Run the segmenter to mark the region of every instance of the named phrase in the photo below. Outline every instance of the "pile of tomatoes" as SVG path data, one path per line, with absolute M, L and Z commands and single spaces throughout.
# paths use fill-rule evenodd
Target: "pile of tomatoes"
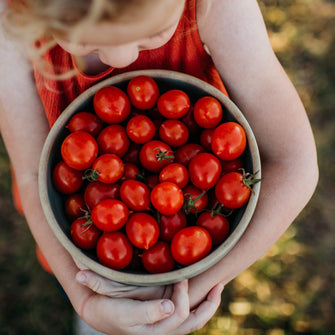
M 155 80 L 147 76 L 138 76 L 129 81 L 126 91 L 114 86 L 107 86 L 98 90 L 94 96 L 92 110 L 80 111 L 72 116 L 67 125 L 69 133 L 62 143 L 60 148 L 62 158 L 53 169 L 53 182 L 55 187 L 64 197 L 64 210 L 71 224 L 70 231 L 73 242 L 80 248 L 94 251 L 102 264 L 113 269 L 128 269 L 151 273 L 161 273 L 192 264 L 208 255 L 213 247 L 223 242 L 229 234 L 229 213 L 245 205 L 249 199 L 251 186 L 255 181 L 251 175 L 244 172 L 243 154 L 247 144 L 245 131 L 237 122 L 225 122 L 223 106 L 215 97 L 203 96 L 193 103 L 183 90 L 171 89 L 161 93 Z

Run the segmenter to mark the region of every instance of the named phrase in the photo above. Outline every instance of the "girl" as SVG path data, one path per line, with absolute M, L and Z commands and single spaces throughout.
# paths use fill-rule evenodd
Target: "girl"
M 0 128 L 16 175 L 25 214 L 32 233 L 78 314 L 95 329 L 110 334 L 185 334 L 202 327 L 212 316 L 220 304 L 220 294 L 223 286 L 258 259 L 281 235 L 303 208 L 313 193 L 317 182 L 318 172 L 314 140 L 304 108 L 296 92 L 275 56 L 269 42 L 263 20 L 256 0 L 131 0 L 127 1 L 107 0 L 12 0 L 9 7 L 4 0 L 2 6 L 7 8 L 3 19 L 5 28 L 17 34 L 30 46 L 35 43 L 44 54 L 33 63 L 34 77 L 22 43 L 15 42 L 0 32 Z M 228 94 L 245 115 L 255 133 L 261 152 L 263 181 L 258 207 L 248 228 L 242 238 L 226 257 L 204 273 L 170 287 L 135 288 L 114 283 L 78 266 L 57 241 L 48 227 L 40 207 L 37 186 L 37 172 L 40 153 L 49 129 L 64 108 L 81 92 L 99 80 L 121 72 L 144 68 L 162 68 L 185 72 L 206 80 Z

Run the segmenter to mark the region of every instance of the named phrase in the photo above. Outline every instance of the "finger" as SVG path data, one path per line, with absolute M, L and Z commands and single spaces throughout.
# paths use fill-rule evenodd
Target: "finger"
M 190 314 L 187 320 L 178 328 L 170 334 L 176 335 L 187 334 L 195 331 L 200 329 L 205 326 L 205 325 L 213 316 L 217 310 L 220 305 L 221 301 L 221 294 L 224 287 L 222 283 L 215 285 L 209 293 L 205 301 L 204 301 L 194 310 Z
M 139 334 L 138 330 L 142 327 L 143 324 L 149 324 L 156 323 L 169 316 L 174 312 L 174 305 L 170 300 L 164 299 L 154 300 L 145 302 L 129 299 L 116 299 L 94 295 L 86 304 L 82 314 L 84 320 L 89 320 L 86 322 L 92 322 L 97 323 L 97 316 L 100 320 L 104 320 L 104 326 L 107 319 L 109 326 L 109 330 L 116 327 L 120 329 L 127 330 L 127 334 L 130 333 Z M 106 332 L 107 329 L 98 330 Z
M 165 296 L 166 287 L 162 286 L 140 287 L 136 286 L 126 285 L 116 282 L 110 280 L 99 275 L 94 272 L 87 270 L 83 271 L 79 271 L 76 276 L 76 280 L 80 283 L 86 286 L 95 292 L 99 294 L 104 295 L 111 297 L 124 298 L 129 298 L 141 300 L 156 299 L 163 298 L 167 298 L 170 296 Z
M 148 333 L 153 334 L 151 335 L 157 334 L 161 335 L 162 334 L 170 334 L 173 330 L 177 328 L 188 318 L 190 311 L 188 292 L 188 280 L 183 281 L 178 283 L 174 285 L 174 288 L 171 299 L 174 304 L 175 308 L 174 313 L 169 317 L 148 327 L 147 328 Z

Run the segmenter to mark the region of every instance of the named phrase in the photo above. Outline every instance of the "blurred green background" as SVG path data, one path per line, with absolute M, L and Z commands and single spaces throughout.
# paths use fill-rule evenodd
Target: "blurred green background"
M 227 286 L 222 294 L 222 304 L 215 317 L 197 335 L 236 335 L 330 335 L 335 334 L 335 292 L 334 288 L 335 274 L 335 149 L 335 0 L 262 0 L 260 4 L 274 49 L 295 85 L 306 107 L 316 139 L 319 158 L 320 178 L 317 190 L 309 204 L 280 239 L 264 256 Z M 61 295 L 53 277 L 42 270 L 35 257 L 34 243 L 24 219 L 14 211 L 11 196 L 11 183 L 8 157 L 0 137 L 0 334 L 37 334 L 72 334 L 72 308 Z

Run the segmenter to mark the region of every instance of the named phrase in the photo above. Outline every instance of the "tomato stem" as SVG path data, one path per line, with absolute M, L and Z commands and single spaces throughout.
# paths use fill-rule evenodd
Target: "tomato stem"
M 97 170 L 90 169 L 86 169 L 88 170 L 85 170 L 82 178 L 83 180 L 87 180 L 91 182 L 96 181 L 98 180 L 99 176 L 99 174 Z
M 158 162 L 160 162 L 164 160 L 171 162 L 174 160 L 174 155 L 168 155 L 169 151 L 164 151 L 164 152 L 158 147 L 153 149 L 152 152 L 156 150 L 158 150 L 157 154 L 155 154 L 155 156 Z
M 242 180 L 244 185 L 248 187 L 250 189 L 252 189 L 252 186 L 258 183 L 264 179 L 265 178 L 259 178 L 261 179 L 255 178 L 255 177 L 258 172 L 258 170 L 256 173 L 252 174 L 247 172 L 242 168 L 239 170 L 242 170 L 243 174 L 243 178 Z
M 206 194 L 207 190 L 203 191 L 203 192 L 193 199 L 191 197 L 190 193 L 186 193 L 184 196 L 184 205 L 183 208 L 185 212 L 185 214 L 189 214 L 192 208 L 195 210 L 195 214 L 197 215 L 197 209 L 195 205 L 195 202 L 201 198 L 202 196 Z M 185 196 L 187 196 L 187 198 L 186 200 Z

